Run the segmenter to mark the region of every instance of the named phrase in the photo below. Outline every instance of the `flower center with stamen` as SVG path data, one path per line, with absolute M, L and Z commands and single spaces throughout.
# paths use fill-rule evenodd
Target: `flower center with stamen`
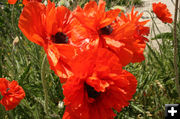
M 7 88 L 6 91 L 7 92 L 11 89 L 9 88 Z
M 68 39 L 67 35 L 62 32 L 58 32 L 54 35 L 52 35 L 52 41 L 55 43 L 60 44 L 64 44 L 68 43 Z
M 109 24 L 108 26 L 106 26 L 102 28 L 99 30 L 100 34 L 106 35 L 110 35 L 112 33 L 113 29 Z
M 100 97 L 100 92 L 98 92 L 92 87 L 85 83 L 85 87 L 87 91 L 88 95 L 88 97 L 90 97 L 94 99 L 98 97 L 99 95 Z

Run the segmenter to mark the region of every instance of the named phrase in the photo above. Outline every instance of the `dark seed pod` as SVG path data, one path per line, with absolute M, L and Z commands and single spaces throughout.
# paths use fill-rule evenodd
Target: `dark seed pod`
M 106 35 L 110 35 L 111 34 L 113 30 L 111 26 L 109 25 L 107 26 L 106 26 L 100 29 L 100 34 Z
M 100 95 L 100 92 L 98 92 L 92 87 L 85 83 L 85 87 L 87 91 L 88 95 L 88 97 L 94 98 L 94 99 Z
M 58 32 L 54 35 L 52 35 L 52 41 L 55 43 L 60 44 L 64 44 L 68 43 L 68 39 L 67 35 L 62 32 Z

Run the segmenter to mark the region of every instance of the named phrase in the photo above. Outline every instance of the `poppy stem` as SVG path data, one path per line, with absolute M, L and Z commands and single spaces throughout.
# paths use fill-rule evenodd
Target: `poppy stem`
M 162 50 L 161 46 L 162 47 L 160 42 L 159 42 L 157 38 L 156 40 L 156 34 L 157 36 L 155 29 L 155 27 L 161 36 L 162 40 L 162 43 L 163 41 L 163 36 L 162 38 L 161 32 L 157 25 L 157 24 L 154 19 L 154 15 L 152 14 L 150 14 L 152 13 L 146 10 L 145 12 L 147 12 L 150 16 L 152 20 L 152 28 L 151 29 L 157 43 L 159 47 L 159 50 L 161 55 L 161 57 L 163 53 L 162 54 L 163 51 Z M 164 43 L 163 43 L 163 47 L 164 47 Z
M 4 119 L 5 119 L 6 116 L 8 115 L 9 119 L 13 119 L 13 115 L 11 111 L 6 111 L 2 104 L 0 104 L 0 110 L 2 115 L 1 116 L 5 118 Z M 1 100 L 1 96 L 0 94 L 0 98 Z M 2 110 L 1 111 L 1 109 L 2 109 Z
M 45 99 L 44 110 L 45 112 L 48 116 L 48 96 L 47 83 L 45 79 L 45 75 L 46 65 L 46 54 L 45 54 L 42 62 L 41 69 L 41 77 L 42 83 L 44 94 L 44 101 Z
M 178 62 L 177 63 L 178 55 L 178 46 L 177 31 L 177 20 L 178 6 L 178 0 L 175 1 L 175 5 L 174 20 L 174 31 L 173 29 L 174 33 L 173 31 L 174 46 L 174 63 L 175 77 L 175 83 L 177 92 L 179 96 L 179 100 L 180 98 L 180 92 L 179 77 Z
M 5 117 L 5 113 L 6 113 L 4 108 L 2 104 L 0 104 L 0 111 L 2 115 L 2 117 L 6 118 Z M 0 101 L 2 99 L 1 92 L 0 94 Z
M 7 114 L 8 112 L 9 119 L 15 119 L 12 117 L 14 117 L 12 113 L 12 111 L 8 111 Z

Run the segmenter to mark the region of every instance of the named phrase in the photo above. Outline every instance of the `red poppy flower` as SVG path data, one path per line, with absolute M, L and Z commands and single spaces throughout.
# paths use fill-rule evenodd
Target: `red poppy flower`
M 173 21 L 171 17 L 172 17 L 172 16 L 168 9 L 167 8 L 166 4 L 160 2 L 158 3 L 154 3 L 152 4 L 153 10 L 153 11 L 160 20 L 165 23 L 172 23 L 172 21 Z
M 125 15 L 124 13 L 121 13 L 121 16 L 117 18 L 115 22 L 114 22 L 112 26 L 113 26 L 115 32 L 112 34 L 115 40 L 120 42 L 123 43 L 125 48 L 129 50 L 132 54 L 132 60 L 131 58 L 130 62 L 134 63 L 143 61 L 144 59 L 144 55 L 143 53 L 146 46 L 146 42 L 144 42 L 149 40 L 144 36 L 147 36 L 149 33 L 149 27 L 144 26 L 149 20 L 139 22 L 141 21 L 139 20 L 143 14 L 138 15 L 138 11 L 134 12 L 134 6 L 130 14 Z M 110 47 L 117 53 L 120 52 L 114 48 L 112 44 Z M 126 63 L 125 61 L 124 64 L 128 64 L 129 63 L 126 59 Z
M 63 86 L 63 93 L 65 97 L 64 101 L 66 106 L 66 109 L 64 114 L 63 119 L 113 119 L 114 115 L 113 109 L 119 111 L 130 103 L 128 102 L 132 97 L 136 90 L 137 82 L 135 77 L 130 73 L 122 69 L 122 65 L 119 62 L 119 58 L 113 53 L 106 49 L 99 49 L 97 50 L 85 51 L 77 56 L 73 61 L 71 65 L 74 75 L 70 77 L 67 81 Z
M 69 59 L 76 55 L 76 50 L 73 46 L 69 45 L 70 44 L 72 38 L 73 39 L 77 37 L 72 37 L 71 32 L 74 28 L 75 27 L 71 25 L 77 24 L 73 22 L 76 22 L 73 18 L 69 9 L 63 6 L 57 7 L 55 7 L 55 4 L 49 1 L 48 0 L 48 4 L 46 7 L 44 4 L 36 2 L 32 2 L 26 5 L 23 10 L 20 16 L 19 23 L 19 27 L 25 36 L 31 41 L 43 47 L 46 53 L 49 60 L 50 66 L 51 64 L 51 69 L 54 70 L 57 75 L 61 78 L 68 78 L 71 73 L 70 72 L 67 63 Z
M 42 2 L 42 0 L 23 0 L 23 4 L 26 5 L 28 3 L 33 1 Z M 8 0 L 8 3 L 10 4 L 14 4 L 18 1 L 16 0 Z
M 8 110 L 14 109 L 20 102 L 25 96 L 25 93 L 22 87 L 18 85 L 17 81 L 14 81 L 14 80 L 11 82 L 4 78 L 0 78 L 0 90 L 1 94 L 3 97 L 0 101 L 0 102 L 4 107 L 5 105 L 5 109 Z
M 97 5 L 98 4 L 94 1 L 91 1 L 85 5 L 83 9 L 78 6 L 74 11 L 73 14 L 79 21 L 82 25 L 83 26 L 87 29 L 87 31 L 89 42 L 88 44 L 93 46 L 96 45 L 100 46 L 101 47 L 105 47 L 105 42 L 103 38 L 100 37 L 103 35 L 107 35 L 111 34 L 112 30 L 113 30 L 110 25 L 115 19 L 118 15 L 120 11 L 120 9 L 112 10 L 106 12 L 105 9 L 105 4 L 106 4 L 103 0 L 99 0 L 99 4 Z M 71 41 L 75 44 L 82 44 L 78 42 L 85 42 L 80 40 L 82 40 L 83 39 L 79 40 Z
M 120 63 L 124 66 L 131 62 L 139 62 L 145 59 L 144 58 L 143 52 L 146 45 L 145 40 L 148 40 L 143 36 L 148 34 L 149 32 L 149 28 L 143 26 L 149 21 L 139 22 L 139 20 L 142 15 L 136 15 L 139 13 L 137 12 L 134 13 L 134 7 L 130 15 L 129 14 L 127 18 L 123 13 L 119 19 L 118 15 L 120 11 L 119 9 L 115 10 L 111 10 L 107 12 L 105 12 L 105 2 L 102 1 L 104 0 L 99 0 L 99 4 L 98 4 L 94 1 L 88 2 L 82 10 L 79 6 L 73 13 L 73 14 L 87 30 L 88 32 L 88 38 L 85 40 L 89 39 L 89 40 L 88 44 L 93 47 L 100 47 L 107 48 L 118 56 L 120 60 Z M 85 42 L 80 40 L 75 40 L 77 41 L 71 41 L 75 44 L 82 44 L 78 42 Z

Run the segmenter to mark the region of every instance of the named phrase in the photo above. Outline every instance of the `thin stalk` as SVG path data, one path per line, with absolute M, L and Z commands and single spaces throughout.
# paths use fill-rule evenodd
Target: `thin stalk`
M 3 67 L 3 65 L 2 67 L 3 61 L 3 48 L 2 47 L 3 43 L 0 42 L 0 77 L 2 77 L 3 72 L 2 74 L 3 70 L 2 71 Z
M 0 104 L 0 109 L 2 116 L 3 114 L 3 119 L 5 119 L 5 114 L 6 112 L 3 106 Z M 0 100 L 2 97 L 0 92 L 0 94 Z
M 158 45 L 159 46 L 159 50 L 162 57 L 163 56 L 162 53 L 163 55 L 162 51 L 162 47 L 159 41 L 157 41 L 159 40 L 155 38 Z M 152 32 L 154 35 L 154 37 L 156 37 L 156 34 L 154 26 L 156 25 L 153 25 L 157 23 L 152 22 L 152 29 L 151 27 Z
M 9 119 L 14 119 L 14 117 L 11 111 L 8 111 L 7 113 L 9 117 Z
M 14 32 L 16 32 L 16 34 L 17 34 L 14 23 L 14 3 L 12 6 L 11 19 L 11 21 Z
M 173 34 L 174 44 L 174 63 L 175 77 L 175 83 L 177 92 L 179 96 L 179 100 L 180 98 L 180 92 L 179 77 L 178 62 L 177 63 L 178 53 L 178 45 L 177 32 L 177 28 L 176 30 L 177 24 L 177 20 L 178 6 L 178 0 L 176 0 L 175 3 L 175 10 L 174 14 L 175 12 L 174 19 L 174 30 Z
M 45 99 L 44 110 L 45 112 L 48 116 L 48 96 L 47 83 L 45 78 L 45 74 L 46 66 L 47 65 L 46 62 L 46 54 L 45 54 L 42 62 L 41 69 L 41 77 L 42 83 L 44 94 L 44 101 Z
M 154 15 L 153 17 L 151 17 L 155 26 L 156 26 L 157 31 L 158 29 L 159 34 L 161 34 L 162 41 L 162 45 L 164 49 L 166 49 L 164 41 L 164 38 L 162 37 L 162 33 L 159 28 L 157 24 L 154 19 Z
M 145 11 L 148 12 L 150 16 L 156 27 L 160 35 L 161 33 L 161 32 L 158 26 L 157 25 L 157 24 L 154 19 L 154 15 L 153 17 L 149 11 Z
M 160 29 L 158 28 L 157 23 L 155 22 L 154 17 L 149 11 L 145 10 L 145 12 L 147 12 L 150 16 L 153 22 L 152 22 L 152 30 L 154 34 L 154 37 L 156 37 L 155 27 L 156 27 L 157 30 L 158 30 L 159 34 L 161 34 L 161 32 Z M 161 50 L 162 46 L 160 45 L 160 42 L 156 39 L 156 42 L 158 43 L 158 46 L 159 46 L 159 50 L 161 54 L 161 56 L 164 56 L 162 55 L 162 49 Z M 162 38 L 162 42 L 163 42 L 163 37 L 161 37 Z M 164 43 L 163 43 L 163 48 L 164 48 Z M 154 26 L 156 26 L 154 27 Z M 162 35 L 161 35 L 162 36 Z

